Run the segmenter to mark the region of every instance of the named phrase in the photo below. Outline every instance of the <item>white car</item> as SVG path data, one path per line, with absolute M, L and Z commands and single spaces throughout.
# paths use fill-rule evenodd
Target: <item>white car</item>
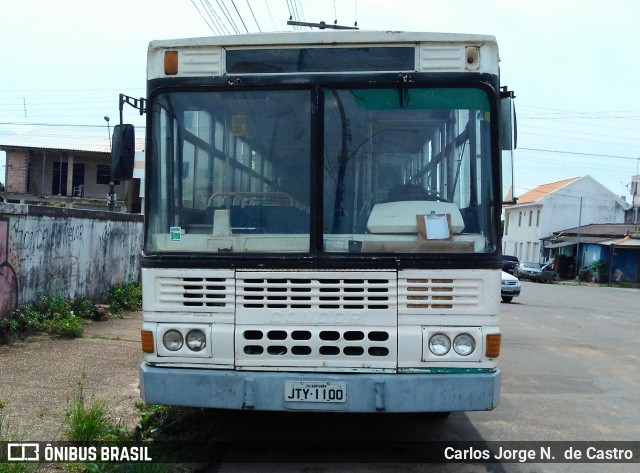
M 502 271 L 501 286 L 501 293 L 502 301 L 507 303 L 511 302 L 513 298 L 519 295 L 521 290 L 521 286 L 520 282 L 518 278 L 506 272 Z

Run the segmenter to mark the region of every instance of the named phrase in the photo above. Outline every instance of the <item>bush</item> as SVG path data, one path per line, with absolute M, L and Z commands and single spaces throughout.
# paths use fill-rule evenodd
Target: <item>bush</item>
M 140 308 L 142 304 L 142 288 L 140 283 L 131 281 L 131 282 L 114 286 L 108 291 L 107 302 L 110 306 L 110 310 L 115 313 L 119 313 L 126 310 L 135 310 Z
M 0 339 L 7 339 L 11 333 L 25 333 L 44 332 L 61 337 L 79 337 L 83 335 L 84 327 L 84 322 L 82 318 L 74 313 L 72 301 L 68 301 L 57 295 L 51 297 L 46 296 L 39 299 L 31 305 L 21 306 L 12 311 L 0 322 Z
M 92 301 L 87 299 L 79 300 L 66 300 L 60 295 L 42 297 L 31 304 L 18 307 L 0 319 L 0 343 L 7 342 L 15 335 L 22 333 L 26 334 L 44 332 L 60 337 L 82 337 L 84 330 L 84 319 L 92 319 L 94 312 L 94 305 Z M 120 284 L 113 287 L 105 294 L 112 313 L 118 314 L 126 310 L 135 310 L 140 308 L 142 303 L 142 289 L 140 283 L 131 282 L 127 284 Z

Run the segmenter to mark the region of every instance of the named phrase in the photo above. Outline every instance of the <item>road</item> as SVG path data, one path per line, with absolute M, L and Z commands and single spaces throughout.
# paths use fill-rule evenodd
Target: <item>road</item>
M 260 465 L 225 461 L 208 467 L 206 471 L 223 473 L 274 472 L 334 473 L 339 472 L 460 472 L 465 473 L 638 472 L 640 464 L 566 464 L 538 463 L 428 465 L 398 461 L 397 451 L 409 444 L 408 462 L 413 458 L 410 451 L 434 441 L 610 441 L 640 440 L 640 289 L 553 285 L 523 282 L 522 295 L 509 304 L 502 304 L 503 343 L 500 366 L 503 373 L 501 405 L 492 412 L 454 413 L 446 419 L 425 415 L 353 415 L 306 413 L 302 414 L 204 411 L 183 431 L 193 438 L 226 442 L 243 459 L 258 443 L 267 441 L 278 447 L 249 457 Z M 0 347 L 0 400 L 7 401 L 10 422 L 21 427 L 25 439 L 49 441 L 59 437 L 62 411 L 79 377 L 88 374 L 88 392 L 110 401 L 120 417 L 134 423 L 137 410 L 132 406 L 138 399 L 137 370 L 141 357 L 139 349 L 140 312 L 125 319 L 91 324 L 84 339 L 56 341 L 37 338 L 16 345 Z M 395 462 L 375 463 L 392 456 Z
M 574 464 L 560 463 L 429 465 L 397 462 L 389 464 L 359 463 L 387 444 L 392 450 L 404 442 L 447 441 L 640 441 L 640 289 L 529 283 L 523 282 L 522 294 L 510 304 L 502 304 L 503 347 L 500 362 L 503 378 L 501 406 L 490 412 L 453 413 L 447 420 L 421 415 L 329 415 L 318 414 L 290 415 L 244 412 L 219 414 L 215 422 L 220 427 L 216 439 L 233 442 L 241 450 L 251 449 L 251 440 L 279 442 L 295 456 L 300 455 L 293 442 L 303 440 L 306 448 L 315 442 L 327 446 L 327 462 L 338 448 L 341 459 L 352 459 L 353 463 L 317 463 L 313 465 L 270 462 L 268 454 L 260 466 L 237 463 L 224 463 L 210 466 L 208 472 L 328 472 L 350 471 L 383 472 L 429 471 L 460 472 L 627 472 L 638 471 L 639 464 Z M 353 444 L 344 440 L 373 441 L 372 446 Z

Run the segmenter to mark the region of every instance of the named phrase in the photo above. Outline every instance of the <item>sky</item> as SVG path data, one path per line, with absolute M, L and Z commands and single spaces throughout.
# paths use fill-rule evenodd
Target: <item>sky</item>
M 640 65 L 637 42 L 640 2 L 629 0 L 205 0 L 19 0 L 0 0 L 1 23 L 0 30 L 0 144 L 5 136 L 26 131 L 56 134 L 65 131 L 105 133 L 119 120 L 118 99 L 120 92 L 137 98 L 145 96 L 146 52 L 150 40 L 227 34 L 235 29 L 224 15 L 235 17 L 235 28 L 241 32 L 289 31 L 301 28 L 286 25 L 289 17 L 308 22 L 334 22 L 367 30 L 395 30 L 485 34 L 497 37 L 501 60 L 501 82 L 515 92 L 518 127 L 518 148 L 515 152 L 515 196 L 539 185 L 589 174 L 613 192 L 630 200 L 628 188 L 632 176 L 640 173 Z M 133 108 L 125 109 L 125 121 L 142 128 L 145 123 Z M 5 158 L 0 151 L 0 182 L 4 182 Z

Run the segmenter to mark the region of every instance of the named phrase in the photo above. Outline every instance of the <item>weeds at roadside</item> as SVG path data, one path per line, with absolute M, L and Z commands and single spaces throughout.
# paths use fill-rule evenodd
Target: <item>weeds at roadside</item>
M 0 319 L 0 344 L 8 342 L 17 336 L 30 335 L 37 333 L 46 333 L 56 337 L 67 338 L 83 337 L 85 320 L 93 318 L 94 312 L 94 304 L 90 299 L 74 300 L 66 300 L 60 295 L 44 296 L 30 304 L 21 306 L 10 312 Z M 110 306 L 111 313 L 116 316 L 120 316 L 124 310 L 134 310 L 141 307 L 142 290 L 139 282 L 130 281 L 129 283 L 113 286 L 104 296 Z
M 132 442 L 137 444 L 154 442 L 176 418 L 174 408 L 166 406 L 155 406 L 137 402 L 136 407 L 140 410 L 141 418 L 134 431 L 130 431 L 122 424 L 114 420 L 109 414 L 109 406 L 105 401 L 92 397 L 89 401 L 86 395 L 85 386 L 87 377 L 84 373 L 76 384 L 73 399 L 69 400 L 65 413 L 65 427 L 64 434 L 67 440 L 84 443 L 101 442 L 125 443 Z M 95 473 L 142 473 L 187 472 L 193 470 L 192 466 L 156 463 L 96 463 L 71 463 L 62 465 L 65 470 Z
M 87 401 L 85 390 L 87 375 L 83 374 L 76 384 L 73 398 L 68 403 L 64 416 L 66 427 L 64 431 L 65 437 L 71 441 L 82 442 L 105 441 L 124 441 L 131 440 L 131 436 L 124 425 L 111 419 L 108 413 L 108 404 L 103 400 L 93 397 Z

